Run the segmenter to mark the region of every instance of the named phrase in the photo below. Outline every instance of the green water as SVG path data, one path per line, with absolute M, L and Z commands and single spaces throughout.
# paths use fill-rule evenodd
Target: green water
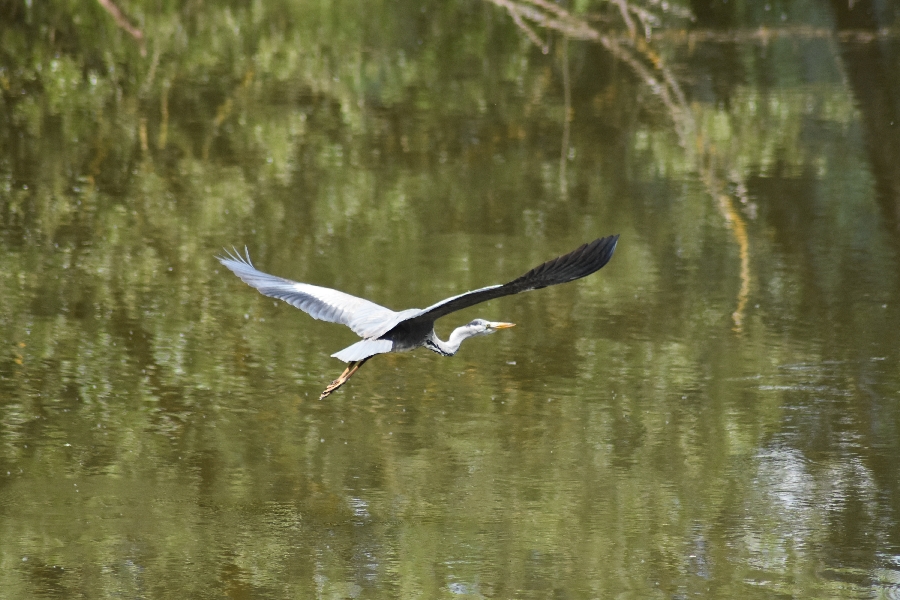
M 534 45 L 504 8 L 481 0 L 338 2 L 120 3 L 123 16 L 144 34 L 139 43 L 97 3 L 0 2 L 0 573 L 1 598 L 890 598 L 900 594 L 900 93 L 897 7 L 890 3 L 824 4 L 797 2 L 711 8 L 695 2 L 696 21 L 646 5 L 662 18 L 649 41 L 629 37 L 617 9 L 591 20 L 594 3 L 575 4 L 575 17 L 609 38 L 567 41 L 544 22 L 529 25 L 548 51 Z M 577 282 L 493 301 L 440 319 L 440 336 L 477 316 L 518 326 L 468 341 L 452 359 L 425 351 L 376 357 L 325 402 L 317 395 L 345 366 L 328 356 L 357 340 L 348 329 L 313 319 L 248 287 L 214 260 L 223 247 L 247 247 L 261 271 L 353 293 L 399 311 L 511 278 L 588 240 L 621 233 L 617 253 L 603 271 Z

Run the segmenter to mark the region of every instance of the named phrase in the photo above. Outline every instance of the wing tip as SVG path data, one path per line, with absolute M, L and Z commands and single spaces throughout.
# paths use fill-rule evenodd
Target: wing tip
M 227 267 L 229 262 L 242 264 L 255 269 L 250 258 L 249 251 L 246 245 L 244 247 L 244 255 L 242 256 L 240 251 L 233 246 L 231 250 L 223 247 L 224 256 L 220 255 L 215 255 L 215 258 L 221 263 Z
M 593 273 L 605 266 L 612 257 L 618 242 L 619 234 L 614 234 L 585 243 L 569 253 L 554 258 L 534 268 L 521 277 L 518 281 L 533 281 L 535 285 L 532 289 L 538 289 L 551 285 L 577 280 Z M 550 278 L 542 282 L 542 278 Z

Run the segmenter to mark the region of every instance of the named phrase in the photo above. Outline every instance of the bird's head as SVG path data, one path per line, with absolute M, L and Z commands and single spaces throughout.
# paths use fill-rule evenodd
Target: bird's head
M 482 319 L 475 319 L 463 327 L 466 331 L 466 337 L 471 337 L 490 334 L 502 329 L 513 327 L 514 323 L 496 322 L 492 322 Z
M 514 323 L 492 322 L 481 319 L 475 319 L 469 323 L 455 329 L 450 335 L 446 343 L 437 341 L 441 346 L 440 352 L 445 355 L 452 355 L 456 353 L 461 343 L 468 338 L 490 334 L 500 329 L 514 327 Z

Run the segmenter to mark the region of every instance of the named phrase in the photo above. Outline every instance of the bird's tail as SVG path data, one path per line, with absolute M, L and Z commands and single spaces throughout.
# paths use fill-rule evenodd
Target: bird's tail
M 355 361 L 351 361 L 341 375 L 336 379 L 324 390 L 320 396 L 320 401 L 326 397 L 343 385 L 352 375 L 356 373 L 359 369 L 368 359 L 368 357 L 361 360 Z

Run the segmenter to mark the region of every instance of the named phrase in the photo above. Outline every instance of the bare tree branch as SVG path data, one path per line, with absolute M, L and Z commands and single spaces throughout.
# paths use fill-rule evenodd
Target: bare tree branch
M 719 156 L 705 133 L 698 128 L 694 113 L 678 81 L 659 53 L 651 45 L 651 27 L 660 22 L 656 15 L 644 8 L 630 3 L 626 0 L 607 0 L 618 8 L 623 22 L 629 33 L 627 37 L 614 30 L 607 32 L 599 30 L 583 18 L 574 15 L 548 0 L 485 0 L 507 10 L 519 27 L 533 35 L 533 39 L 538 37 L 525 20 L 551 31 L 555 31 L 568 38 L 598 43 L 633 71 L 660 100 L 669 113 L 681 146 L 692 156 L 697 174 L 716 203 L 726 225 L 733 235 L 739 251 L 741 284 L 737 295 L 736 308 L 732 315 L 735 332 L 741 332 L 751 284 L 750 245 L 745 219 L 723 183 L 722 166 L 717 164 Z M 566 95 L 566 113 L 563 125 L 563 151 L 560 164 L 560 177 L 565 177 L 565 152 L 567 144 L 570 113 L 568 93 L 568 71 L 563 71 Z M 645 31 L 645 38 L 638 38 L 633 14 Z M 565 193 L 565 182 L 561 181 L 561 191 Z
M 135 39 L 139 44 L 142 56 L 146 55 L 146 48 L 143 31 L 131 24 L 129 20 L 124 15 L 117 5 L 111 0 L 97 0 L 100 5 L 111 15 L 117 26 L 125 31 Z

